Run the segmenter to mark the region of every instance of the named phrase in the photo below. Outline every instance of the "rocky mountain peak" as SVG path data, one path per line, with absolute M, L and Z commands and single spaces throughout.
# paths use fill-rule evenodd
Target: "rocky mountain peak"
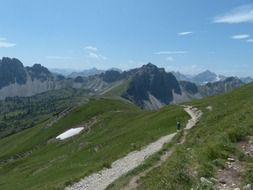
M 209 82 L 214 82 L 219 80 L 219 76 L 215 73 L 210 71 L 211 70 L 207 70 L 203 72 L 202 72 L 197 75 L 193 77 L 193 82 L 195 82 L 199 84 L 205 84 Z
M 169 104 L 173 99 L 173 92 L 178 93 L 176 94 L 181 94 L 181 90 L 178 82 L 174 76 L 174 75 L 170 73 L 166 73 L 164 69 L 161 69 L 154 65 L 150 63 L 146 64 L 148 65 L 143 65 L 141 68 L 137 69 L 135 74 L 134 74 L 126 92 L 122 96 L 132 101 L 138 105 L 142 107 L 145 107 L 145 102 L 147 102 L 151 101 L 150 97 L 154 98 L 162 104 Z
M 4 58 L 0 59 L 0 89 L 5 86 L 7 86 L 14 83 L 22 84 L 26 83 L 27 77 L 25 69 L 23 65 L 19 60 L 14 58 L 13 59 L 6 57 L 2 57 Z
M 6 65 L 12 65 L 14 67 L 23 67 L 23 65 L 21 61 L 15 58 L 3 57 L 4 58 L 0 59 L 0 65 L 3 65 L 1 66 Z
M 32 79 L 32 80 L 37 79 L 43 81 L 47 80 L 52 78 L 52 74 L 51 73 L 48 69 L 44 67 L 40 64 L 35 64 L 31 67 L 26 67 L 27 70 Z
M 163 72 L 165 72 L 164 68 L 159 68 L 155 65 L 149 62 L 148 64 L 144 65 L 139 69 L 139 73 L 145 72 L 148 73 Z
M 148 68 L 153 69 L 157 69 L 158 67 L 150 62 L 147 64 L 142 66 L 142 68 Z
M 7 97 L 20 96 L 29 96 L 55 88 L 55 83 L 56 81 L 52 73 L 46 68 L 39 64 L 35 64 L 31 67 L 24 67 L 22 62 L 15 58 L 3 57 L 0 61 L 0 99 L 3 99 Z
M 215 73 L 207 69 L 208 70 L 203 71 L 202 74 L 213 74 L 217 75 Z

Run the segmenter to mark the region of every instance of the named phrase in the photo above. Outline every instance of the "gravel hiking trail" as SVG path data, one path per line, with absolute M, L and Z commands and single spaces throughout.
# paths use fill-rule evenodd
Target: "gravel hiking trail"
M 162 149 L 163 145 L 170 142 L 177 133 L 173 133 L 162 137 L 156 141 L 146 146 L 139 151 L 135 151 L 131 152 L 123 158 L 119 159 L 112 163 L 111 168 L 107 168 L 93 174 L 82 179 L 78 182 L 72 185 L 65 188 L 65 190 L 104 190 L 109 185 L 117 179 L 140 165 L 150 156 Z M 192 117 L 189 119 L 187 124 L 185 128 L 187 130 L 193 127 L 198 121 L 202 113 L 195 108 L 191 106 L 185 106 L 184 110 Z
M 150 167 L 137 175 L 131 178 L 128 184 L 121 188 L 121 190 L 133 190 L 137 188 L 139 184 L 138 185 L 138 180 L 139 182 L 140 178 L 145 176 L 152 170 L 157 167 L 161 166 L 163 162 L 164 162 L 171 156 L 175 149 L 175 146 L 170 149 L 166 151 L 161 155 L 160 160 L 151 167 Z M 185 142 L 185 138 L 189 130 L 196 125 L 202 115 L 202 112 L 198 110 L 198 109 L 191 106 L 184 106 L 184 110 L 191 116 L 191 119 L 189 119 L 185 128 L 184 127 L 183 135 L 178 143 L 178 144 L 182 144 Z

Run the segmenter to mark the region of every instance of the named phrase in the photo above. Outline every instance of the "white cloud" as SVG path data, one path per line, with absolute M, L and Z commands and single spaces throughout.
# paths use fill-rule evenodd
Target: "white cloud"
M 190 31 L 185 31 L 187 32 L 182 32 L 178 33 L 178 35 L 183 36 L 189 35 L 194 33 Z
M 107 57 L 99 53 L 99 49 L 97 47 L 91 46 L 86 46 L 85 49 L 87 53 L 87 56 L 90 58 L 102 61 L 109 59 Z
M 234 35 L 230 38 L 237 40 L 246 39 L 250 37 L 250 35 L 248 34 L 237 34 L 239 35 Z
M 213 20 L 214 23 L 224 23 L 233 24 L 240 23 L 253 22 L 253 4 L 249 5 L 246 5 L 238 7 L 220 16 L 215 17 Z
M 107 60 L 107 57 L 97 53 L 93 52 L 88 52 L 88 57 L 99 60 Z
M 92 58 L 98 59 L 99 57 L 96 53 L 90 52 L 89 51 L 88 55 L 91 59 Z
M 73 59 L 71 57 L 61 56 L 46 56 L 46 59 L 61 60 L 70 59 Z
M 173 62 L 175 59 L 172 57 L 168 57 L 167 56 L 166 61 L 171 62 Z
M 0 48 L 8 48 L 16 46 L 16 44 L 14 43 L 8 42 L 6 38 L 0 38 Z
M 98 50 L 98 48 L 93 46 L 86 46 L 85 49 L 89 51 L 97 52 Z
M 250 43 L 253 43 L 253 38 L 251 38 L 249 39 L 245 40 Z
M 158 51 L 160 52 L 156 52 L 153 54 L 162 55 L 170 55 L 181 54 L 185 54 L 188 52 L 184 51 Z

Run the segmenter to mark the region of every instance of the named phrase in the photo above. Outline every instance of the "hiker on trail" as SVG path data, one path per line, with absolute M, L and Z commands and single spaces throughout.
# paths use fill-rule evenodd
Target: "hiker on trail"
M 176 126 L 176 127 L 178 131 L 180 130 L 181 126 L 180 122 L 178 120 Z

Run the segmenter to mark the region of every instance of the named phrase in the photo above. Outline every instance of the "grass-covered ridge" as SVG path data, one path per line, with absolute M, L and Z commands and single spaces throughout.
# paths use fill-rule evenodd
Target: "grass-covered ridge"
M 245 158 L 242 160 L 246 166 L 246 170 L 243 178 L 242 185 L 253 182 L 253 159 L 243 157 L 240 149 L 238 149 L 237 143 L 246 138 L 253 135 L 253 85 L 249 84 L 230 93 L 201 100 L 195 101 L 191 103 L 200 109 L 204 112 L 202 118 L 195 128 L 193 128 L 186 138 L 186 142 L 182 145 L 177 145 L 176 151 L 172 155 L 162 166 L 155 169 L 148 173 L 149 174 L 140 180 L 138 189 L 169 189 L 173 190 L 176 189 L 187 190 L 192 188 L 197 189 L 207 189 L 200 185 L 200 177 L 205 177 L 209 179 L 215 176 L 218 168 L 222 168 L 228 157 L 232 156 L 236 156 L 240 159 Z M 206 108 L 211 105 L 212 110 Z
M 0 169 L 0 189 L 61 189 L 68 184 L 105 167 L 110 167 L 110 164 L 115 160 L 122 157 L 132 150 L 137 149 L 155 140 L 164 135 L 175 132 L 175 122 L 178 119 L 185 123 L 189 117 L 180 106 L 169 106 L 156 112 L 149 112 L 141 110 L 132 104 L 120 100 L 104 99 L 93 99 L 88 104 L 76 109 L 70 114 L 51 127 L 45 127 L 47 123 L 42 123 L 32 128 L 23 131 L 0 140 L 0 145 L 1 149 L 0 156 L 0 160 L 5 162 L 1 162 Z M 53 140 L 57 135 L 66 130 L 77 125 L 90 122 L 94 123 L 90 130 L 70 139 L 63 141 L 55 141 Z
M 52 90 L 29 97 L 9 97 L 4 100 L 0 101 L 0 138 L 19 132 L 25 129 L 33 127 L 39 123 L 53 116 L 58 114 L 69 107 L 73 107 L 77 104 L 87 101 L 90 91 L 82 89 L 65 88 L 67 89 Z

